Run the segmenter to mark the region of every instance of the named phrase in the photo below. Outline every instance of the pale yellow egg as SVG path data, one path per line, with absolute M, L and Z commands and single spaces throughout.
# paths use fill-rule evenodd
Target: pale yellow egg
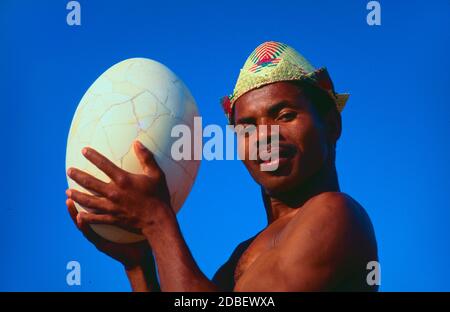
M 74 166 L 108 183 L 110 179 L 82 155 L 82 148 L 88 146 L 94 148 L 123 169 L 133 173 L 142 173 L 141 167 L 134 153 L 132 146 L 133 141 L 138 139 L 154 153 L 156 161 L 165 173 L 173 208 L 176 212 L 181 208 L 191 189 L 198 171 L 199 160 L 185 160 L 175 161 L 171 156 L 171 147 L 176 138 L 171 137 L 172 126 L 184 124 L 193 129 L 194 117 L 198 115 L 198 110 L 194 99 L 185 84 L 167 67 L 153 60 L 142 58 L 131 58 L 123 61 L 111 67 L 98 78 L 87 91 L 79 103 L 72 121 L 67 142 L 66 169 Z M 143 236 L 110 225 L 92 225 L 95 232 L 109 240 L 120 243 L 129 243 L 144 240 Z M 68 177 L 69 188 L 86 191 Z M 76 203 L 77 210 L 86 210 Z

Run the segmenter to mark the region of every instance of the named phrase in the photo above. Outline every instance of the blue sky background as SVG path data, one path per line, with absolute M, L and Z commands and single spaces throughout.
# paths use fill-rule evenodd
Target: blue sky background
M 356 198 L 367 210 L 373 221 L 379 245 L 383 291 L 449 291 L 450 222 L 448 178 L 450 173 L 448 136 L 450 128 L 449 86 L 450 82 L 450 1 L 382 1 L 382 26 L 369 27 L 366 22 L 366 0 L 340 1 L 188 1 L 81 1 L 82 26 L 69 27 L 66 23 L 66 1 L 1 1 L 0 5 L 0 90 L 2 163 L 0 237 L 0 290 L 39 291 L 126 291 L 130 289 L 121 265 L 95 250 L 74 227 L 64 204 L 66 196 L 65 155 L 67 135 L 76 106 L 91 83 L 111 65 L 130 57 L 146 57 L 160 61 L 170 68 L 187 84 L 197 101 L 204 123 L 226 124 L 218 103 L 218 98 L 232 90 L 240 68 L 250 52 L 263 41 L 276 40 L 293 46 L 316 66 L 328 66 L 338 91 L 352 94 L 343 115 L 343 133 L 337 149 L 337 165 L 342 190 Z M 237 243 L 253 235 L 265 225 L 265 216 L 258 188 L 239 161 L 203 161 L 193 190 L 178 217 L 185 238 L 201 268 L 209 277 L 226 260 Z M 70 287 L 66 283 L 66 263 L 74 259 L 81 263 L 83 285 Z

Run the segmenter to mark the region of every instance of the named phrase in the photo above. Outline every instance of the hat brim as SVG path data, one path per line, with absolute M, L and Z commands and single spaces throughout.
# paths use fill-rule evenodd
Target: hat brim
M 346 93 L 342 93 L 340 94 L 336 94 L 336 99 L 335 99 L 337 111 L 342 112 L 350 96 L 350 94 Z

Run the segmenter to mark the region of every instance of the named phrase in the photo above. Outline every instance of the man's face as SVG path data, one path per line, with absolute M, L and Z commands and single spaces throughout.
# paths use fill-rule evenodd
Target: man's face
M 239 149 L 245 148 L 247 154 L 243 162 L 254 179 L 259 184 L 270 194 L 283 193 L 300 186 L 319 170 L 329 155 L 329 150 L 324 122 L 321 121 L 315 109 L 307 98 L 303 94 L 301 89 L 292 83 L 288 82 L 276 82 L 248 92 L 240 97 L 235 103 L 234 114 L 235 125 L 253 126 L 267 125 L 268 132 L 263 133 L 258 130 L 238 140 Z M 270 125 L 279 125 L 279 159 L 278 168 L 274 171 L 261 171 L 261 164 L 265 163 L 259 158 L 255 160 L 250 160 L 248 155 L 249 145 L 253 142 L 261 143 L 263 136 L 267 134 L 267 141 L 270 147 L 271 136 Z

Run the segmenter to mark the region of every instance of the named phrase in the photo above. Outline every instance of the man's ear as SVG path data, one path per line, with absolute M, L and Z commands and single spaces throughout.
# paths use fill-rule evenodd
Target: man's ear
M 333 144 L 335 144 L 341 136 L 342 126 L 341 114 L 335 109 L 330 109 L 326 115 L 325 118 L 325 122 L 328 140 Z

